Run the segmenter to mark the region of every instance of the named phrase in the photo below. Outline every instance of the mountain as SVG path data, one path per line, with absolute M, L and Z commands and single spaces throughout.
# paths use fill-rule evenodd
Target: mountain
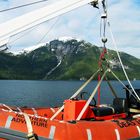
M 25 49 L 23 53 L 17 55 L 11 54 L 13 53 L 0 52 L 0 79 L 37 79 L 42 80 L 40 79 L 48 80 L 46 79 L 57 80 L 73 80 L 86 79 L 92 75 L 98 68 L 98 59 L 102 50 L 102 48 L 91 44 L 82 40 L 78 40 L 71 38 L 67 39 L 65 38 L 57 39 L 47 43 L 40 46 L 34 47 L 27 49 Z M 137 78 L 135 79 L 140 79 L 140 75 L 139 71 L 140 67 L 140 59 L 138 59 L 128 54 L 121 52 L 121 57 L 125 65 L 124 66 L 130 78 L 132 79 Z M 116 52 L 112 50 L 108 50 L 108 52 L 106 58 L 108 61 L 110 66 L 117 75 L 122 79 L 124 79 L 124 76 L 121 69 L 121 66 L 117 58 Z M 114 78 L 110 75 L 108 76 L 112 79 Z M 105 66 L 105 64 L 107 63 L 103 62 Z

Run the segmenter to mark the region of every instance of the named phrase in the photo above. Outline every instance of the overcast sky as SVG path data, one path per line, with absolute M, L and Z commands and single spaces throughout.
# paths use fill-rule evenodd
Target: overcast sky
M 85 41 L 90 42 L 96 45 L 101 46 L 100 35 L 100 17 L 99 10 L 89 5 L 84 6 L 79 8 L 75 10 L 47 22 L 36 27 L 31 31 L 27 31 L 16 36 L 11 38 L 9 43 L 10 49 L 16 51 L 32 46 L 37 45 L 41 38 L 45 35 L 47 36 L 40 43 L 47 42 L 54 39 L 65 36 L 69 36 L 80 39 L 84 39 Z M 140 58 L 140 0 L 108 0 L 108 11 L 109 19 L 111 23 L 112 30 L 114 34 L 119 50 L 126 52 L 136 57 Z M 55 2 L 57 0 L 49 0 L 45 2 L 24 8 L 20 8 L 20 9 L 2 13 L 0 13 L 0 23 L 11 19 L 17 16 L 19 16 L 25 13 L 42 7 L 51 3 Z M 0 0 L 0 10 L 11 7 L 32 2 L 36 1 L 38 0 Z M 108 42 L 107 47 L 111 49 L 115 49 L 114 48 L 111 41 L 110 35 L 108 35 Z M 15 42 L 14 40 L 25 33 L 27 34 Z

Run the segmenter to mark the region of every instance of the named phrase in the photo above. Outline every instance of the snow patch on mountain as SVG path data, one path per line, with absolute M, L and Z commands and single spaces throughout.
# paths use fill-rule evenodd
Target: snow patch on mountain
M 65 42 L 70 40 L 74 40 L 81 41 L 82 39 L 77 38 L 68 36 L 65 36 L 57 38 L 59 41 L 64 41 Z
M 37 49 L 41 47 L 46 45 L 47 44 L 48 44 L 52 41 L 54 40 L 50 40 L 50 41 L 43 43 L 38 44 L 36 45 L 30 46 L 26 48 L 13 50 L 9 50 L 9 52 L 13 53 L 15 55 L 21 54 L 25 52 L 28 53 Z M 65 36 L 63 36 L 61 37 L 56 38 L 56 40 L 63 41 L 64 42 L 72 40 L 77 40 L 78 42 L 83 40 L 75 37 Z
M 7 52 L 10 52 L 14 54 L 12 55 L 18 55 L 24 53 L 29 53 L 41 47 L 46 45 L 46 43 L 42 43 L 32 46 L 30 46 L 26 48 L 13 50 L 12 49 Z
M 46 43 L 41 43 L 39 44 L 25 48 L 24 50 L 23 48 L 23 52 L 27 52 L 27 53 L 35 50 L 41 47 L 46 45 Z

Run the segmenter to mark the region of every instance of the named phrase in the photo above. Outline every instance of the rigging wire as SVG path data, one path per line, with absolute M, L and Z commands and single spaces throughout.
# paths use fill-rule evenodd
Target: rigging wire
M 130 81 L 125 69 L 120 56 L 117 46 L 117 44 L 114 37 L 113 33 L 111 29 L 110 22 L 108 20 L 104 19 L 103 20 L 104 25 L 103 30 L 103 36 L 105 40 L 105 37 L 106 33 L 105 35 L 106 23 L 109 28 L 110 32 L 114 47 L 115 47 L 117 55 L 121 65 L 122 69 L 127 80 L 133 92 L 139 101 L 140 101 L 140 98 L 137 94 L 133 86 Z M 103 9 L 104 13 L 108 14 L 107 13 L 107 6 L 106 8 L 107 3 L 107 1 L 105 5 L 104 1 L 105 3 L 105 0 L 102 1 Z M 102 28 L 101 26 L 100 29 L 100 37 L 102 34 Z M 101 25 L 102 26 L 102 22 L 100 23 Z M 100 10 L 100 7 L 99 8 Z
M 14 43 L 18 40 L 25 36 L 32 31 L 38 27 L 40 25 L 33 27 L 28 30 L 20 36 L 13 40 L 8 42 L 10 45 Z M 11 35 L 11 37 L 12 37 L 12 36 Z
M 129 78 L 125 69 L 121 58 L 118 50 L 117 44 L 114 37 L 111 27 L 109 20 L 108 23 L 107 21 L 108 25 L 111 36 L 113 43 L 114 46 L 116 50 L 117 55 L 121 65 L 122 69 L 127 80 L 133 92 L 139 101 L 140 101 L 140 98 L 137 94 L 132 84 L 131 83 Z
M 42 42 L 43 39 L 44 41 L 44 37 L 45 39 L 46 35 L 48 35 L 48 33 L 52 31 L 52 30 L 60 19 L 60 15 L 59 18 L 58 16 L 55 22 L 54 22 L 43 36 L 37 43 L 38 44 Z
M 43 20 L 42 22 L 37 24 L 38 25 L 32 25 L 34 26 L 27 28 L 29 29 L 24 29 L 24 30 L 14 34 L 9 37 L 11 37 L 16 35 L 26 30 L 33 28 L 33 27 L 41 24 L 47 22 Z M 35 22 L 40 20 L 46 17 L 46 16 L 43 17 L 37 20 L 30 23 L 31 24 L 35 23 Z M 61 9 L 56 11 L 58 12 L 66 8 L 67 8 L 67 6 L 65 7 L 64 7 Z M 73 5 L 79 3 L 77 2 L 76 2 L 71 5 Z M 48 1 L 46 0 L 41 0 L 44 1 Z M 23 26 L 23 27 L 27 27 L 25 26 L 27 25 Z M 64 14 L 65 13 L 61 14 L 64 15 Z M 81 1 L 83 0 L 79 0 Z M 69 6 L 70 6 L 70 5 L 69 4 Z M 3 40 L 2 39 L 2 41 L 3 41 Z
M 36 44 L 37 46 L 40 42 L 41 44 L 41 41 L 47 36 L 45 35 L 49 35 L 48 34 L 54 27 L 60 19 L 60 15 L 59 18 L 58 16 L 55 22 L 54 22 L 43 36 Z M 26 32 L 14 40 L 8 42 L 10 43 L 7 44 L 10 44 L 10 45 L 7 46 L 10 46 L 11 48 L 11 43 L 12 44 L 16 42 L 18 40 L 27 35 L 32 31 L 38 27 L 39 25 L 36 26 L 31 28 L 30 29 L 30 30 Z M 40 23 L 40 25 L 41 25 L 41 24 Z
M 28 6 L 29 6 L 40 3 L 48 1 L 49 0 L 41 0 L 39 1 L 34 2 L 30 3 L 29 3 L 22 5 L 17 6 L 6 9 L 0 10 L 0 13 L 5 12 L 12 10 L 13 10 L 21 8 Z
M 31 27 L 29 27 L 29 28 L 14 34 L 15 35 L 11 35 L 11 37 L 16 35 L 20 33 L 25 31 L 26 30 L 33 28 L 35 26 L 37 26 L 41 24 L 47 22 L 45 21 L 40 22 L 42 23 L 38 23 L 38 24 Z M 58 12 L 66 8 L 65 6 L 64 8 L 61 8 L 63 9 L 56 11 Z M 43 17 L 37 20 L 38 21 L 46 17 L 46 16 Z M 36 22 L 37 21 L 34 21 L 29 24 L 32 24 Z M 79 2 L 75 2 L 73 5 L 78 3 Z M 62 16 L 64 14 L 63 12 Z M 27 25 L 23 26 L 24 27 Z M 46 1 L 48 0 L 44 0 Z M 83 0 L 79 0 L 81 1 Z M 2 39 L 2 41 L 3 41 L 3 40 Z

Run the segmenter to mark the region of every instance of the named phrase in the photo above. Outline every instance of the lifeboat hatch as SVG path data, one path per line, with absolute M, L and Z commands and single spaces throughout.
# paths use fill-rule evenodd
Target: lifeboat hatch
M 120 98 L 115 98 L 113 102 L 113 105 L 107 106 L 109 105 L 101 106 L 89 106 L 84 113 L 81 119 L 82 120 L 106 120 L 122 118 L 126 118 L 126 117 L 128 113 L 128 105 L 126 99 Z M 71 121 L 76 120 L 78 116 L 82 110 L 85 105 L 87 101 L 85 100 L 65 100 L 64 105 L 64 109 L 63 120 L 66 121 Z
M 83 108 L 87 101 L 85 100 L 65 100 L 64 105 L 64 119 L 65 121 L 69 121 L 76 120 L 78 116 Z M 93 117 L 94 117 L 94 116 L 93 112 L 90 108 L 89 106 L 83 115 L 81 119 L 87 119 Z

